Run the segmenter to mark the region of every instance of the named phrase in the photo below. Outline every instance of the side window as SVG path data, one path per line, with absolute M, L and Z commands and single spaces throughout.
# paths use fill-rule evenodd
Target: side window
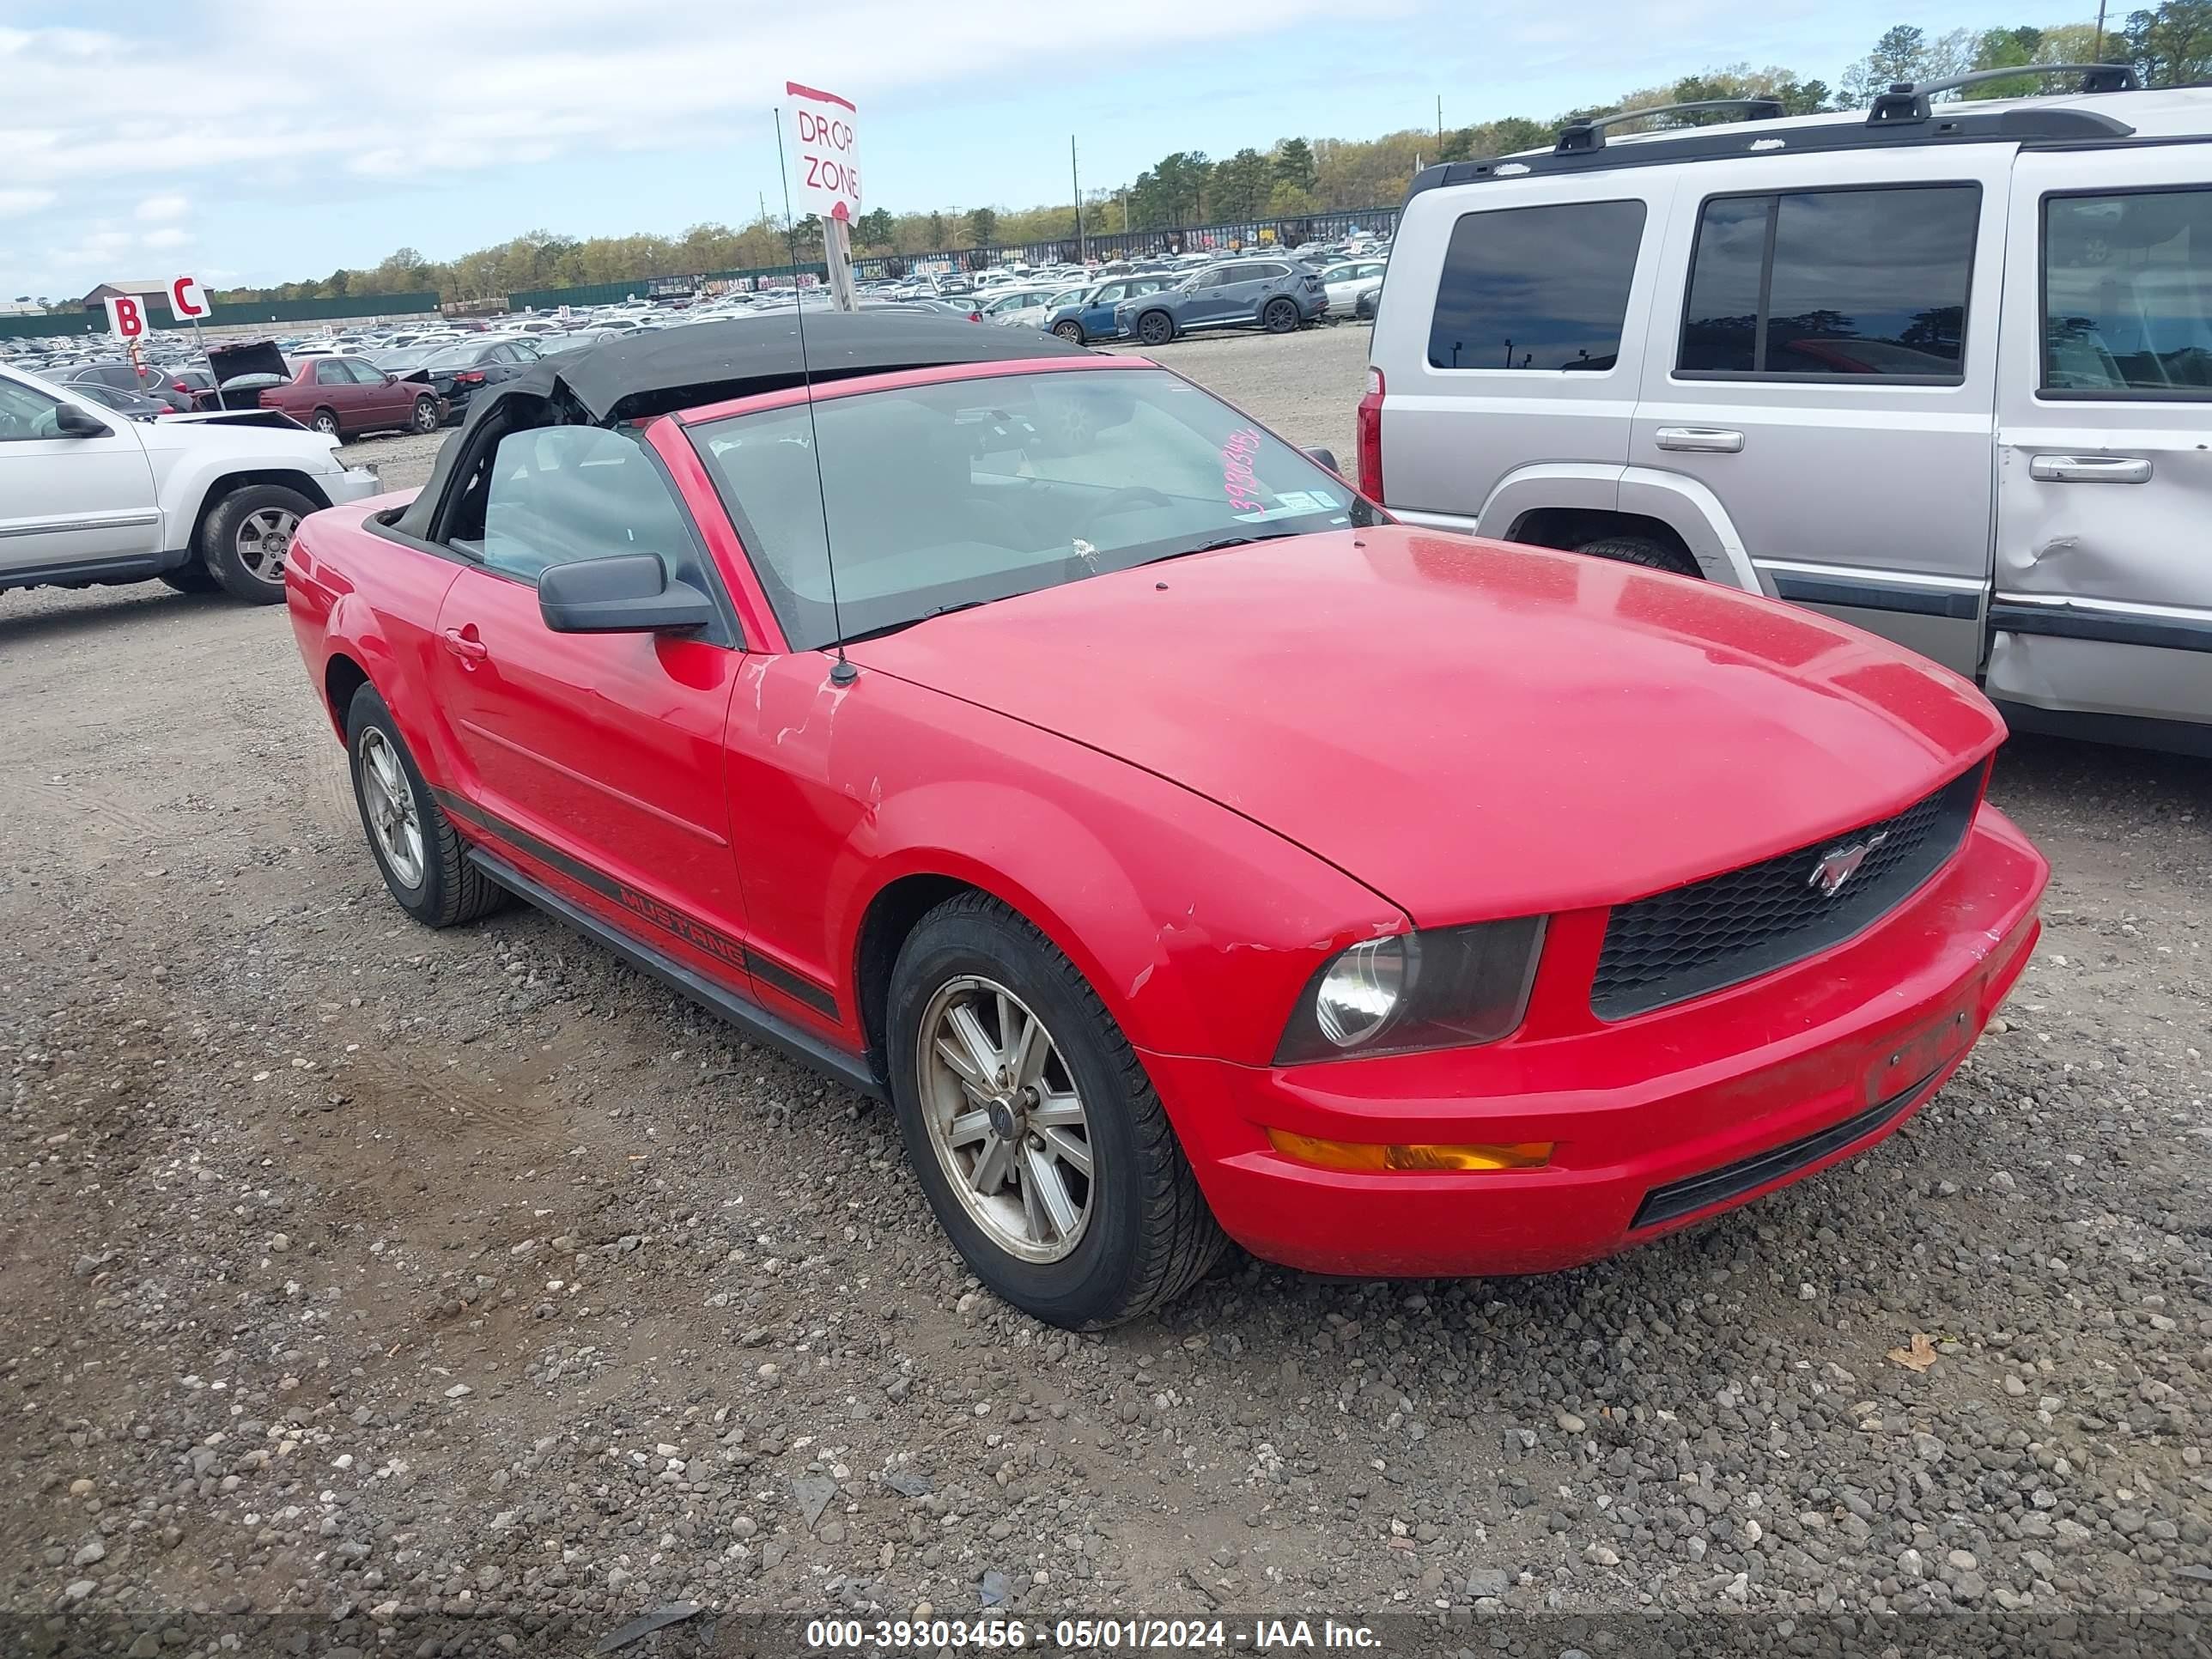
M 2053 198 L 2045 200 L 2043 233 L 2044 347 L 2042 386 L 2049 393 L 2173 400 L 2212 399 L 2212 187 Z
M 1440 279 L 1429 346 L 1429 362 L 1435 368 L 1606 371 L 1615 367 L 1646 215 L 1642 201 L 1608 201 L 1470 212 L 1453 229 Z
M 315 373 L 315 384 L 325 386 L 340 386 L 352 384 L 353 379 L 345 362 L 334 358 L 325 358 L 317 361 Z
M 61 402 L 50 395 L 6 379 L 0 379 L 0 442 L 33 441 L 59 436 L 56 413 Z
M 1677 373 L 1720 378 L 1867 378 L 1955 384 L 1962 380 L 1966 312 L 1981 198 L 1978 185 L 1853 189 L 1710 200 L 1702 208 L 1685 311 Z
M 690 518 L 635 428 L 562 426 L 512 433 L 501 441 L 490 467 L 481 554 L 485 567 L 532 583 L 553 565 L 644 551 L 659 556 L 670 580 L 682 580 L 711 595 L 720 588 L 694 536 Z

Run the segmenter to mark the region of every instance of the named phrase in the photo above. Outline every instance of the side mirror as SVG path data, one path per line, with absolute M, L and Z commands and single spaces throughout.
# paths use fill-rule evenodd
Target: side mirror
M 1308 458 L 1332 472 L 1341 476 L 1341 470 L 1337 459 L 1332 449 L 1325 447 L 1310 447 L 1304 449 L 1302 453 Z
M 398 383 L 398 377 L 396 374 L 387 371 L 383 371 L 382 375 L 383 384 L 388 386 Z
M 668 581 L 660 558 L 652 554 L 627 554 L 552 566 L 541 574 L 538 584 L 542 618 L 550 630 L 563 633 L 682 632 L 708 627 L 718 614 L 709 598 L 685 583 Z
M 90 438 L 108 435 L 111 428 L 95 416 L 75 404 L 64 403 L 55 411 L 56 431 L 60 437 Z

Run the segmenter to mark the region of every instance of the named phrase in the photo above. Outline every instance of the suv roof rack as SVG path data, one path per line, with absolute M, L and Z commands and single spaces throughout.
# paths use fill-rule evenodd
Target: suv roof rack
M 1604 147 L 1604 128 L 1642 118 L 1667 115 L 1727 110 L 1741 112 L 1744 120 L 1778 119 L 1786 112 L 1780 100 L 1769 96 L 1705 100 L 1626 110 L 1568 123 L 1559 131 L 1554 154 L 1579 154 Z
M 1897 82 L 1874 100 L 1867 118 L 1869 125 L 1926 121 L 1932 118 L 1931 95 L 2030 76 L 2078 74 L 2082 77 L 2077 92 L 2087 94 L 2142 89 L 2142 82 L 2135 67 L 2126 64 L 2027 64 L 2023 66 L 1980 70 L 1945 78 L 1916 82 Z
M 1971 106 L 1922 121 L 1893 117 L 1876 122 L 1844 118 L 1787 125 L 1749 136 L 1736 125 L 1685 128 L 1647 135 L 1609 148 L 1602 143 L 1429 165 L 1413 179 L 1406 201 L 1430 189 L 1559 174 L 1733 159 L 1760 155 L 1792 155 L 1862 149 L 2008 142 L 2026 147 L 2090 145 L 2128 141 L 2136 130 L 2102 110 L 2063 106 Z M 2041 68 L 2000 71 L 2004 78 Z M 2118 73 L 2121 66 L 2094 66 Z

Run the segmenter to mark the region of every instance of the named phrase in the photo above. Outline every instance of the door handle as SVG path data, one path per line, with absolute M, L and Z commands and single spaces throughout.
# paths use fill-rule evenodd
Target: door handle
M 447 629 L 443 631 L 442 641 L 446 649 L 466 665 L 472 666 L 489 659 L 489 649 L 480 640 L 457 629 Z
M 1740 453 L 1745 447 L 1745 434 L 1739 430 L 1702 427 L 1659 427 L 1655 434 L 1657 447 L 1663 450 L 1707 453 Z
M 2152 460 L 2143 457 L 2039 454 L 2031 457 L 2030 473 L 2033 481 L 2063 483 L 2141 483 L 2149 482 L 2153 471 Z

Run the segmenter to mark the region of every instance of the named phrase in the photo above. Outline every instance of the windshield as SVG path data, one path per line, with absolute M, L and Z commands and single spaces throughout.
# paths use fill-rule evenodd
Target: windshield
M 1064 372 L 976 378 L 819 399 L 745 414 L 690 428 L 794 649 L 822 647 L 840 638 L 825 558 L 824 498 L 845 639 L 908 625 L 949 609 L 1007 598 L 1227 542 L 1376 523 L 1376 511 L 1334 477 L 1206 392 L 1162 369 Z
M 429 359 L 451 349 L 444 345 L 411 347 L 378 353 L 374 360 L 379 368 L 386 371 L 404 373 L 424 366 Z

